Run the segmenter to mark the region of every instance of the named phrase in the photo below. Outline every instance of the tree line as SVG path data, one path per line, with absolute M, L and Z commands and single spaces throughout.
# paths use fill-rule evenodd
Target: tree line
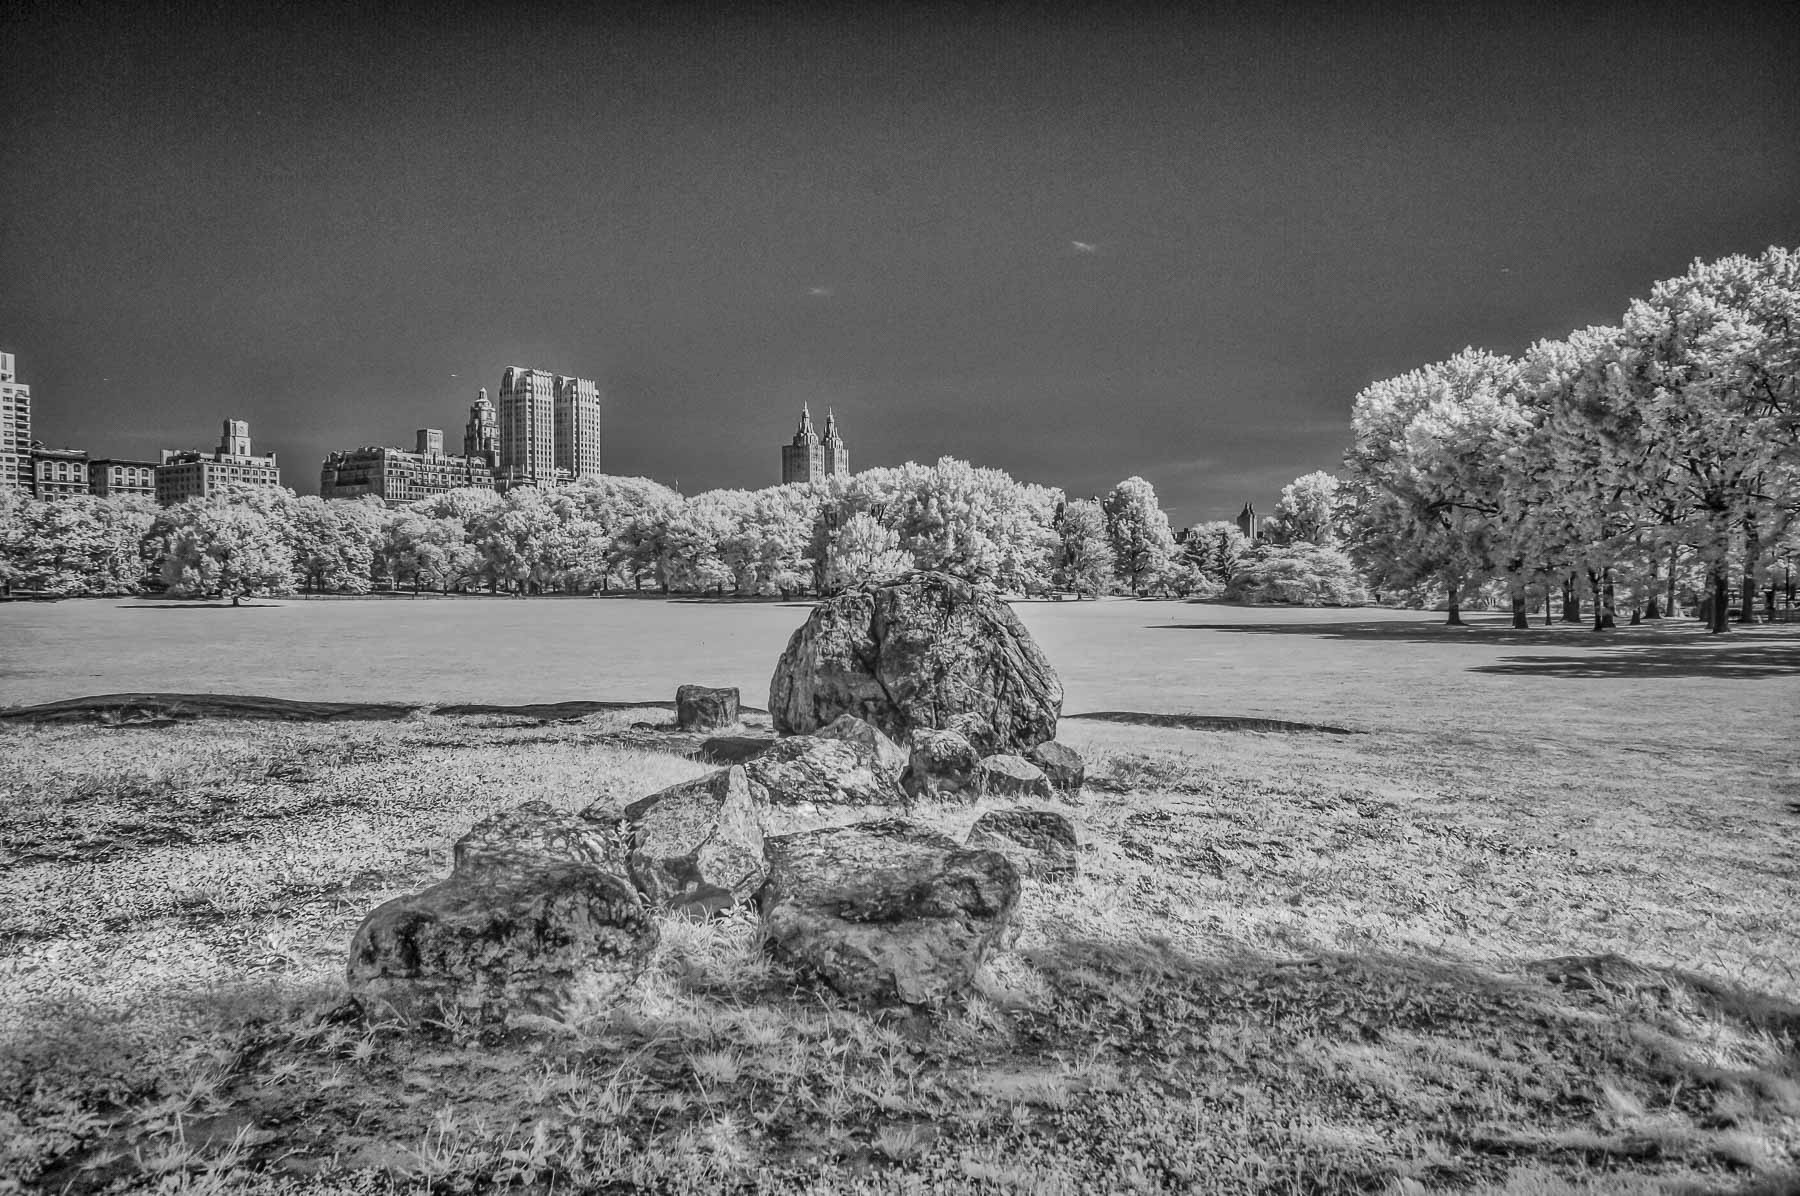
M 1257 600 L 1290 601 L 1295 580 L 1319 565 L 1300 548 L 1249 544 L 1233 524 L 1207 524 L 1175 534 L 1150 482 L 1130 477 L 1099 498 L 1070 500 L 1058 489 L 1017 481 L 1005 472 L 946 457 L 935 464 L 869 469 L 845 479 L 749 490 L 716 490 L 685 497 L 647 478 L 599 477 L 552 487 L 454 490 L 392 509 L 375 498 L 327 501 L 274 488 L 237 487 L 162 509 L 145 498 L 70 497 L 44 501 L 0 495 L 0 585 L 50 595 L 121 594 L 163 584 L 176 594 L 239 598 L 251 594 L 409 592 L 588 593 L 624 589 L 743 596 L 829 593 L 917 568 L 941 570 L 1013 592 L 1208 596 L 1230 592 Z M 1361 600 L 1348 558 L 1328 551 L 1342 594 Z
M 1633 621 L 1669 614 L 1684 597 L 1702 609 L 1712 631 L 1724 631 L 1734 603 L 1741 620 L 1793 598 L 1793 561 L 1800 547 L 1800 254 L 1775 247 L 1758 256 L 1735 255 L 1693 267 L 1632 302 L 1617 325 L 1591 327 L 1533 345 L 1517 359 L 1471 348 L 1443 361 L 1370 385 L 1356 397 L 1337 514 L 1351 554 L 1376 589 L 1425 587 L 1445 596 L 1453 624 L 1466 598 L 1488 586 L 1504 588 L 1517 627 L 1527 626 L 1527 609 L 1561 600 L 1564 619 L 1579 620 L 1582 598 L 1589 600 L 1596 630 L 1609 628 L 1627 608 Z

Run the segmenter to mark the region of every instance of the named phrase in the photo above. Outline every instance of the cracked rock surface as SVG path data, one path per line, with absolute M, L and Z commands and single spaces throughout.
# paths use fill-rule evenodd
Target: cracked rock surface
M 1038 646 L 1010 608 L 991 589 L 928 571 L 822 601 L 791 639 L 776 668 L 769 703 L 774 727 L 782 734 L 807 734 L 848 713 L 868 722 L 901 745 L 909 744 L 915 730 L 958 727 L 976 733 L 979 753 L 1022 752 L 1054 738 L 1063 695 L 1059 680 Z

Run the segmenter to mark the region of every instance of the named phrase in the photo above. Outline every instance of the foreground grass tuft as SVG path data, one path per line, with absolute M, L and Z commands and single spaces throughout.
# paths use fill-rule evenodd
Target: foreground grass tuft
M 559 723 L 495 716 L 322 726 L 191 723 L 153 730 L 85 726 L 0 728 L 0 1174 L 33 1191 L 591 1190 L 829 1192 L 1407 1192 L 1780 1191 L 1800 1165 L 1800 996 L 1792 857 L 1797 829 L 1770 792 L 1739 783 L 1730 801 L 1668 785 L 1654 758 L 1598 757 L 1543 769 L 1537 748 L 1382 736 L 1328 737 L 1069 724 L 1064 736 L 1091 759 L 1093 784 L 1070 812 L 1083 832 L 1083 877 L 1065 885 L 1026 884 L 1016 934 L 966 1001 L 930 1014 L 862 1013 L 772 961 L 747 910 L 709 923 L 668 920 L 650 973 L 613 1015 L 534 1037 L 495 1038 L 456 1024 L 415 1036 L 348 1017 L 341 973 L 349 937 L 368 909 L 444 875 L 453 838 L 489 812 L 538 798 L 568 809 L 638 797 L 706 770 L 678 757 L 620 746 L 618 732 L 667 715 L 640 710 Z M 926 818 L 960 832 L 969 813 L 934 809 Z

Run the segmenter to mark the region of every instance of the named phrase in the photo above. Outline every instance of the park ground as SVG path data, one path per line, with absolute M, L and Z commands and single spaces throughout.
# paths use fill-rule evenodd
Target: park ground
M 1160 725 L 1068 717 L 1059 735 L 1090 759 L 1090 784 L 1067 810 L 1084 838 L 1079 881 L 1025 886 L 1015 939 L 985 967 L 972 998 L 924 1017 L 861 1013 L 766 958 L 750 916 L 667 924 L 652 970 L 611 1018 L 545 1036 L 493 1042 L 462 1026 L 413 1037 L 344 1017 L 344 948 L 367 910 L 446 874 L 451 841 L 486 813 L 537 798 L 568 809 L 634 798 L 704 771 L 691 761 L 623 742 L 628 723 L 669 717 L 648 705 L 562 721 L 502 714 L 302 725 L 232 720 L 0 726 L 0 1190 L 555 1191 L 1790 1192 L 1800 1176 L 1800 629 L 1757 627 L 1708 638 L 1688 623 L 1593 634 L 1577 628 L 1442 627 L 1420 612 L 1259 611 L 1197 603 L 1020 604 L 1069 690 L 1066 712 L 1197 716 Z M 0 700 L 19 703 L 131 690 L 252 693 L 306 699 L 503 702 L 666 698 L 681 681 L 739 683 L 753 702 L 803 606 L 491 601 L 441 603 L 401 619 L 384 603 L 294 603 L 236 611 L 85 603 L 1 609 Z M 1249 730 L 1232 719 L 1291 719 L 1355 732 Z M 971 812 L 935 807 L 921 816 L 954 833 Z

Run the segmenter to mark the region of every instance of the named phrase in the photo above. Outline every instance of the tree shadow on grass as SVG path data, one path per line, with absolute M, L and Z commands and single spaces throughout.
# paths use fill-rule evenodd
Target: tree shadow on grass
M 1469 671 L 1498 675 L 1559 677 L 1575 679 L 1683 678 L 1696 677 L 1748 680 L 1800 674 L 1800 641 L 1790 637 L 1784 642 L 1739 643 L 1712 641 L 1701 644 L 1616 646 L 1607 651 L 1575 656 L 1517 656 L 1474 667 Z

